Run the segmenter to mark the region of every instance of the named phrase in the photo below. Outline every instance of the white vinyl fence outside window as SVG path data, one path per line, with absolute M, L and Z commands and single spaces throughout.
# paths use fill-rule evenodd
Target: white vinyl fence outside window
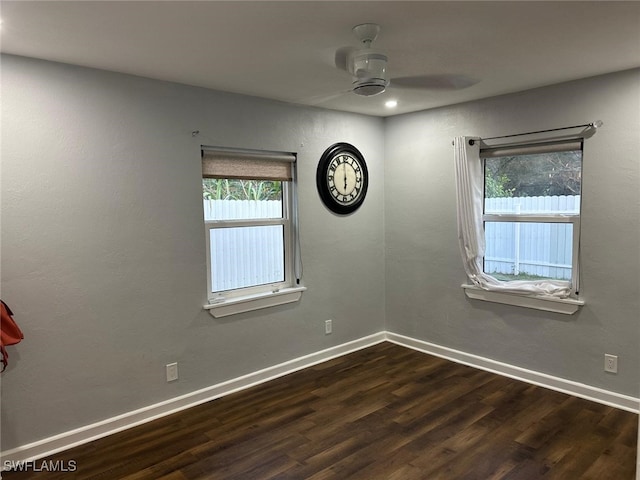
M 223 228 L 212 229 L 210 233 L 210 255 L 212 292 L 219 292 L 261 285 L 285 282 L 285 265 L 284 246 L 285 230 L 282 220 L 274 220 L 274 225 L 251 225 L 235 226 L 231 223 Z M 205 220 L 223 222 L 228 220 L 247 219 L 282 219 L 283 206 L 281 200 L 263 200 L 259 201 L 241 200 L 213 200 L 203 199 Z
M 485 222 L 484 227 L 485 231 L 486 249 L 484 259 L 484 272 L 499 278 L 502 274 L 506 280 L 509 276 L 528 275 L 534 277 L 572 280 L 573 238 L 573 224 L 567 223 Z M 580 211 L 580 195 L 570 196 L 509 197 L 493 198 L 485 198 L 485 212 L 505 214 L 555 214 L 578 215 Z

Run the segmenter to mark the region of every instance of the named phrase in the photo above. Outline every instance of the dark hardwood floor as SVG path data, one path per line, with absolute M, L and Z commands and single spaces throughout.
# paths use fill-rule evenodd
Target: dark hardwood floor
M 248 480 L 284 479 L 443 480 L 538 480 L 630 480 L 634 479 L 638 420 L 637 415 L 440 359 L 389 343 L 383 343 L 234 394 L 55 455 L 50 461 L 66 465 L 75 462 L 76 472 L 3 472 L 4 479 L 139 479 L 190 480 L 197 479 Z

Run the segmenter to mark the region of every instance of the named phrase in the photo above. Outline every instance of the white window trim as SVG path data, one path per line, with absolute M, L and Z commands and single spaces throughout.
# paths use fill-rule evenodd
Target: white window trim
M 547 214 L 543 215 L 539 214 L 483 214 L 483 222 L 513 222 L 525 223 L 529 222 L 534 223 L 569 223 L 573 225 L 572 266 L 572 277 L 571 281 L 572 291 L 572 298 L 578 298 L 579 286 L 579 272 L 580 264 L 579 260 L 580 236 L 580 215 L 570 214 Z
M 491 291 L 485 290 L 474 285 L 464 284 L 460 286 L 464 289 L 466 296 L 472 299 L 528 308 L 570 315 L 575 313 L 585 304 L 584 300 L 577 298 L 558 298 L 542 297 L 531 295 L 523 295 L 511 293 Z
M 293 283 L 292 278 L 293 276 L 291 251 L 293 243 L 290 220 L 287 216 L 289 211 L 288 205 L 289 201 L 283 201 L 284 214 L 282 218 L 262 219 L 232 220 L 221 220 L 205 221 L 207 253 L 207 287 L 209 304 L 216 304 L 222 301 L 236 297 L 244 298 L 255 294 L 259 295 L 269 291 L 276 291 L 290 287 Z M 271 226 L 273 225 L 282 226 L 284 230 L 284 271 L 285 277 L 283 281 L 261 285 L 251 286 L 242 288 L 235 291 L 231 290 L 219 293 L 213 292 L 211 274 L 212 267 L 211 262 L 210 241 L 211 243 L 211 231 L 218 228 L 264 226 Z M 283 185 L 283 197 L 290 199 L 287 185 Z
M 299 301 L 303 292 L 307 288 L 303 286 L 298 287 L 284 288 L 280 290 L 275 290 L 271 292 L 265 292 L 239 297 L 234 297 L 215 303 L 206 304 L 202 307 L 208 311 L 213 317 L 218 318 L 227 316 L 285 304 Z
M 299 248 L 299 240 L 297 210 L 296 163 L 294 156 L 291 181 L 283 181 L 283 218 L 263 219 L 219 220 L 205 221 L 208 301 L 203 307 L 214 317 L 218 318 L 299 301 L 306 288 L 300 284 L 302 272 Z M 279 282 L 216 293 L 212 293 L 211 274 L 210 235 L 212 229 L 217 228 L 240 226 L 261 226 L 264 225 L 282 225 L 284 229 L 284 265 L 285 278 L 283 282 Z M 202 146 L 203 150 L 212 148 L 221 152 L 237 153 L 243 155 L 241 150 Z M 264 152 L 245 151 L 251 154 L 259 155 Z M 283 158 L 287 159 L 291 158 L 291 154 L 283 154 Z M 274 157 L 274 152 L 265 152 L 269 157 Z

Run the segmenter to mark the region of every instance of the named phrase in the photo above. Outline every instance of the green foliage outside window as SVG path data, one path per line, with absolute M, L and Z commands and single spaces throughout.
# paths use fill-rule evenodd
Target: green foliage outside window
M 508 188 L 506 187 L 510 182 L 509 178 L 504 174 L 500 175 L 494 172 L 493 172 L 485 177 L 485 198 L 494 198 L 513 197 L 514 188 Z
M 280 200 L 282 197 L 282 181 L 255 180 L 225 179 L 203 178 L 203 198 L 209 200 Z
M 581 195 L 581 176 L 582 158 L 581 151 L 567 151 L 562 152 L 490 158 L 485 159 L 485 198 Z

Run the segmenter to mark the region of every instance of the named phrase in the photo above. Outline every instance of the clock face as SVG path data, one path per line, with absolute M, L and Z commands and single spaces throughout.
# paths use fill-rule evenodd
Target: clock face
M 337 202 L 343 205 L 349 205 L 357 201 L 362 191 L 362 182 L 363 180 L 361 163 L 351 155 L 346 153 L 341 153 L 333 157 L 329 164 L 329 169 L 327 177 L 328 186 L 331 194 Z
M 342 214 L 349 214 L 356 210 L 363 202 L 366 194 L 368 183 L 368 173 L 366 164 L 361 154 L 354 146 L 344 143 L 339 143 L 330 147 L 323 154 L 318 165 L 316 180 L 319 193 L 326 206 L 335 213 Z

